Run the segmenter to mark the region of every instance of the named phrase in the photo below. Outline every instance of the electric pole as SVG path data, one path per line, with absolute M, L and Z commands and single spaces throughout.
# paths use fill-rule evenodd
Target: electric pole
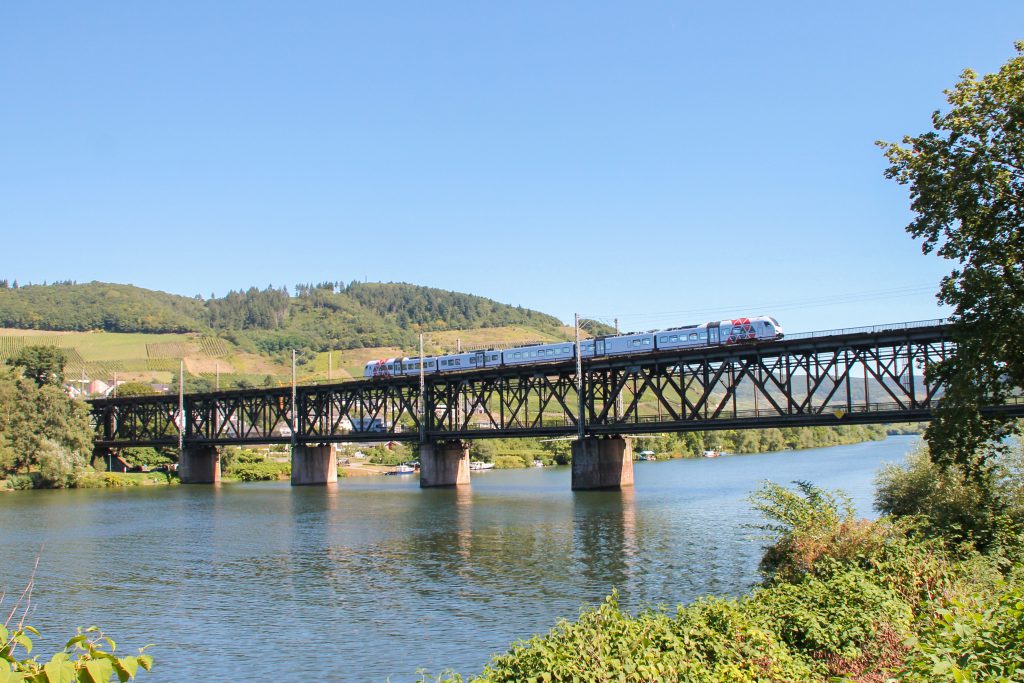
M 183 448 L 183 443 L 185 427 L 184 404 L 184 362 L 182 358 L 179 365 L 179 381 L 178 404 L 178 418 L 179 440 L 179 453 Z
M 292 353 L 291 384 L 291 409 L 290 414 L 291 442 L 293 449 L 296 444 L 297 430 L 296 419 L 296 352 L 293 348 Z
M 578 413 L 577 417 L 578 439 L 582 442 L 585 435 L 584 415 L 585 407 L 585 403 L 583 387 L 582 360 L 580 338 L 580 328 L 579 315 L 575 313 L 575 339 L 577 388 L 578 396 Z
M 419 336 L 419 382 L 420 386 L 418 411 L 419 415 L 419 440 L 422 445 L 426 440 L 426 411 L 425 388 L 424 346 L 423 336 L 422 332 Z

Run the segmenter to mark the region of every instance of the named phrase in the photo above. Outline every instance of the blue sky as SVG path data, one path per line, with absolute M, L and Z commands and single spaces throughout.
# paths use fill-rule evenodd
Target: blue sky
M 902 229 L 910 219 L 906 190 L 883 178 L 884 161 L 873 141 L 924 131 L 963 67 L 992 72 L 1013 54 L 1013 40 L 1024 38 L 1024 2 L 713 3 L 342 3 L 336 2 L 0 3 L 0 277 L 37 282 L 65 279 L 123 282 L 184 294 L 222 295 L 232 288 L 338 280 L 403 281 L 484 295 L 570 319 L 575 311 L 638 329 L 743 314 L 773 313 L 792 331 L 938 317 L 932 291 L 951 265 L 923 254 Z

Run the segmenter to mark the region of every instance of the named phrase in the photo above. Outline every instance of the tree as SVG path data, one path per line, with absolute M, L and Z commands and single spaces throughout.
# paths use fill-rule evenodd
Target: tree
M 983 478 L 1013 423 L 1008 416 L 980 411 L 983 406 L 1001 404 L 1017 388 L 1024 386 L 1024 154 L 1024 42 L 1015 44 L 1018 53 L 995 73 L 980 77 L 966 69 L 953 89 L 946 91 L 949 111 L 932 113 L 933 131 L 903 138 L 902 143 L 878 142 L 889 162 L 886 177 L 908 187 L 915 217 L 906 230 L 923 241 L 922 250 L 955 262 L 952 272 L 942 280 L 938 301 L 953 307 L 951 319 L 958 348 L 953 356 L 929 370 L 932 378 L 945 384 L 943 403 L 925 434 L 937 463 L 957 463 L 974 478 Z
M 53 384 L 59 386 L 63 383 L 64 375 L 64 366 L 67 361 L 67 354 L 61 349 L 51 346 L 26 346 L 13 356 L 7 360 L 8 365 L 17 368 L 21 368 L 24 374 L 35 381 L 38 386 Z
M 15 473 L 42 466 L 47 461 L 52 471 L 77 464 L 84 465 L 85 459 L 92 449 L 92 430 L 88 408 L 85 403 L 68 398 L 60 387 L 49 384 L 38 386 L 32 381 L 16 377 L 11 372 L 0 372 L 0 472 Z
M 154 395 L 157 393 L 151 386 L 141 382 L 133 381 L 121 383 L 117 387 L 117 397 L 147 396 Z

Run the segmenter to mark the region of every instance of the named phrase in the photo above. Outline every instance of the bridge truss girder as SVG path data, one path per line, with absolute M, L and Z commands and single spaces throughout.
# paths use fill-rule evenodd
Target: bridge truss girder
M 595 360 L 583 364 L 585 432 L 592 434 L 623 434 L 928 420 L 941 397 L 942 387 L 929 382 L 927 368 L 948 357 L 955 347 L 945 326 L 872 332 Z M 430 440 L 524 436 L 575 435 L 579 402 L 575 365 L 572 361 L 542 366 L 496 368 L 477 372 L 427 376 L 422 397 L 417 377 L 385 378 L 297 388 L 294 424 L 290 388 L 185 395 L 185 442 L 227 444 L 288 442 L 321 443 L 344 441 L 418 440 L 421 435 Z M 178 398 L 163 396 L 97 400 L 92 403 L 98 446 L 177 445 Z M 1024 401 L 1000 409 L 1024 415 Z

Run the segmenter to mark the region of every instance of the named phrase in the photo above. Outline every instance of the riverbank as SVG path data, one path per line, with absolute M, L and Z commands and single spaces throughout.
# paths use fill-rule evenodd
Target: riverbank
M 9 475 L 4 479 L 0 479 L 0 492 L 19 490 L 57 488 L 120 488 L 144 486 L 157 486 L 178 485 L 180 481 L 176 473 L 168 473 L 160 471 L 131 473 L 84 471 L 77 474 L 68 486 L 54 487 L 47 482 L 37 473 Z

